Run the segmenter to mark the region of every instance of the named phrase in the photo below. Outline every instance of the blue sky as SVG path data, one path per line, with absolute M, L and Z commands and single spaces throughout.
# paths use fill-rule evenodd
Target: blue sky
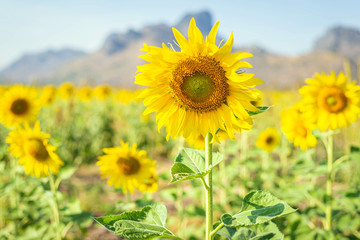
M 310 50 L 314 41 L 327 29 L 335 25 L 343 25 L 360 28 L 360 0 L 345 1 L 319 0 L 315 1 L 305 0 L 262 0 L 242 1 L 184 0 L 180 1 L 150 0 L 127 0 L 63 0 L 59 1 L 39 0 L 0 0 L 0 70 L 25 53 L 38 52 L 48 49 L 57 49 L 65 47 L 70 47 L 90 52 L 94 51 L 100 47 L 109 33 L 125 31 L 130 28 L 139 29 L 143 26 L 163 22 L 173 26 L 186 12 L 197 12 L 205 9 L 211 12 L 215 21 L 220 20 L 220 33 L 227 38 L 231 30 L 235 33 L 235 45 L 240 46 L 257 44 L 273 52 L 288 55 L 295 55 L 304 53 Z

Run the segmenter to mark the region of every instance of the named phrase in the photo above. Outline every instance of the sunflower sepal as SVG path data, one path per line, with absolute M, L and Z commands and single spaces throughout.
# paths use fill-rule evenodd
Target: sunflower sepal
M 285 202 L 279 199 L 268 192 L 259 190 L 255 190 L 257 191 L 252 191 L 245 196 L 242 203 L 242 208 L 240 212 L 236 214 L 232 215 L 227 213 L 223 214 L 220 220 L 223 225 L 227 227 L 231 227 L 250 226 L 260 224 L 271 221 L 272 219 L 286 215 L 297 211 L 291 207 Z
M 205 161 L 205 151 L 196 150 L 189 148 L 181 148 L 175 160 L 175 162 L 171 168 L 171 173 L 172 179 L 170 184 L 182 181 L 198 178 L 202 178 L 206 176 L 210 172 L 212 168 L 219 164 L 223 159 L 223 155 L 219 153 L 214 152 L 212 153 L 213 159 L 213 164 L 206 168 Z
M 95 217 L 94 220 L 105 227 L 108 230 L 121 237 L 131 240 L 162 238 L 162 237 L 167 238 L 182 240 L 182 239 L 174 235 L 166 226 L 167 210 L 163 204 L 155 203 L 154 204 L 146 206 L 139 210 L 125 212 L 118 215 L 112 215 L 99 217 Z
M 260 107 L 255 107 L 259 109 L 256 111 L 252 111 L 246 110 L 250 116 L 253 116 L 264 112 L 268 110 L 270 107 L 266 106 L 258 106 Z

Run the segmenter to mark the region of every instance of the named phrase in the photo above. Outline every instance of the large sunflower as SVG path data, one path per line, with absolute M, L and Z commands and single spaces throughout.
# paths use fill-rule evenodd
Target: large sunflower
M 314 128 L 314 124 L 307 121 L 306 120 L 303 115 L 300 111 L 297 104 L 292 107 L 281 112 L 281 122 L 282 130 L 290 142 L 294 142 L 294 146 L 299 147 L 303 150 L 305 150 L 309 147 L 315 147 L 317 143 L 317 139 L 312 133 L 312 129 Z
M 189 27 L 187 40 L 177 29 L 173 28 L 174 35 L 181 52 L 176 52 L 172 47 L 168 48 L 164 43 L 161 48 L 144 45 L 143 51 L 148 53 L 140 57 L 150 63 L 138 67 L 138 73 L 135 77 L 135 83 L 147 87 L 139 96 L 147 107 L 145 114 L 157 112 L 157 121 L 159 129 L 165 125 L 169 136 L 173 138 L 180 136 L 187 138 L 190 134 L 197 136 L 202 135 L 204 138 L 209 131 L 217 141 L 215 134 L 219 128 L 228 132 L 229 137 L 234 138 L 234 131 L 240 131 L 244 129 L 250 129 L 252 125 L 252 120 L 246 110 L 254 111 L 258 110 L 250 102 L 258 100 L 249 89 L 264 82 L 250 74 L 237 71 L 241 67 L 252 67 L 249 63 L 239 60 L 253 56 L 249 53 L 231 53 L 233 42 L 232 32 L 229 39 L 223 46 L 218 47 L 215 43 L 219 22 L 215 24 L 205 41 L 193 18 Z
M 303 98 L 301 102 L 303 114 L 310 122 L 314 122 L 321 131 L 324 131 L 329 128 L 333 130 L 342 128 L 357 120 L 357 116 L 360 112 L 360 87 L 354 81 L 349 84 L 347 78 L 342 72 L 338 76 L 333 72 L 329 75 L 316 73 L 312 79 L 306 79 L 307 86 L 302 87 L 299 91 Z
M 274 128 L 269 127 L 260 133 L 257 139 L 256 144 L 257 147 L 269 152 L 273 151 L 279 144 L 280 142 L 280 136 L 277 130 Z
M 37 94 L 36 90 L 22 85 L 15 85 L 8 89 L 0 99 L 1 102 L 0 107 L 0 121 L 6 126 L 14 126 L 18 124 L 28 123 L 34 121 L 36 118 L 36 116 L 40 109 L 40 103 Z
M 130 149 L 128 143 L 121 142 L 121 146 L 112 148 L 104 148 L 103 150 L 106 155 L 100 156 L 97 165 L 99 165 L 101 173 L 103 178 L 108 178 L 108 185 L 113 185 L 116 189 L 121 188 L 124 193 L 128 191 L 132 193 L 136 187 L 138 190 L 140 186 L 150 180 L 155 173 L 155 161 L 146 157 L 147 153 L 143 150 L 137 151 L 137 146 L 135 143 Z
M 9 133 L 9 135 L 5 141 L 10 144 L 8 149 L 10 153 L 19 159 L 19 164 L 24 166 L 26 174 L 33 176 L 39 177 L 43 177 L 47 176 L 51 173 L 53 174 L 57 174 L 60 167 L 63 163 L 55 152 L 56 147 L 49 144 L 48 139 L 51 135 L 41 132 L 39 120 L 34 124 L 34 128 L 30 128 L 28 124 L 25 124 L 24 128 L 21 127 Z

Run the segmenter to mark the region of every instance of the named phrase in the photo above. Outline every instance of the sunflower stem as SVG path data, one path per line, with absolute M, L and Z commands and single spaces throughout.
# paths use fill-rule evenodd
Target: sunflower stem
M 60 221 L 58 205 L 57 200 L 57 188 L 56 188 L 53 175 L 50 172 L 49 176 L 49 180 L 50 188 L 52 193 L 53 199 L 53 212 L 54 222 L 56 229 L 60 228 L 59 227 Z M 56 230 L 56 239 L 58 240 L 62 240 L 61 233 L 59 230 Z
M 325 212 L 326 222 L 325 229 L 331 231 L 332 229 L 332 208 L 333 188 L 333 146 L 334 142 L 332 133 L 329 133 L 327 137 L 328 138 L 326 143 L 327 143 L 326 147 L 327 155 L 327 178 L 326 199 L 326 214 Z
M 131 194 L 129 190 L 128 189 L 125 195 L 126 195 L 126 202 L 129 203 L 131 202 Z
M 206 234 L 205 239 L 207 240 L 211 240 L 212 238 L 211 231 L 212 233 L 213 225 L 213 192 L 212 175 L 212 171 L 211 169 L 209 173 L 207 176 L 206 175 L 208 188 L 204 188 L 206 189 L 205 203 L 206 215 Z M 206 168 L 207 168 L 212 165 L 212 145 L 211 141 L 212 139 L 212 135 L 211 133 L 207 133 L 207 135 L 205 139 L 205 158 Z

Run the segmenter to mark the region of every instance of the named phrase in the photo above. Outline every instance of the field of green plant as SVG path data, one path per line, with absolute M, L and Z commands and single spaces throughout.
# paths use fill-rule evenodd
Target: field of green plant
M 166 133 L 163 129 L 158 133 L 154 114 L 147 118 L 142 117 L 144 105 L 132 97 L 133 92 L 111 89 L 111 93 L 103 99 L 98 98 L 91 93 L 89 99 L 79 99 L 81 90 L 69 98 L 63 100 L 60 95 L 50 101 L 49 106 L 43 106 L 38 116 L 41 130 L 51 135 L 50 143 L 58 147 L 57 153 L 64 164 L 54 177 L 56 191 L 52 191 L 47 177 L 39 178 L 26 175 L 23 166 L 18 165 L 18 160 L 8 152 L 7 135 L 13 129 L 1 126 L 0 175 L 1 186 L 0 199 L 0 239 L 54 239 L 59 231 L 63 239 L 116 239 L 113 234 L 103 229 L 92 218 L 141 208 L 154 202 L 164 203 L 168 210 L 167 225 L 171 232 L 184 239 L 203 239 L 205 211 L 201 181 L 197 179 L 170 184 L 171 179 L 170 168 L 174 163 L 179 148 L 189 146 L 183 138 L 166 141 Z M 332 232 L 337 239 L 360 239 L 360 193 L 359 184 L 360 156 L 358 122 L 334 134 L 333 195 L 331 202 L 333 218 L 332 223 L 332 231 L 325 230 L 326 222 L 325 214 L 327 202 L 326 198 L 327 154 L 320 132 L 315 133 L 318 139 L 316 147 L 304 150 L 294 147 L 281 132 L 280 111 L 291 106 L 294 96 L 299 97 L 296 91 L 263 91 L 263 105 L 272 107 L 262 114 L 254 116 L 255 124 L 252 130 L 237 134 L 234 140 L 229 139 L 215 145 L 214 149 L 224 155 L 224 160 L 213 170 L 214 190 L 214 219 L 219 219 L 224 212 L 235 214 L 241 209 L 245 195 L 253 190 L 263 190 L 271 193 L 289 204 L 296 211 L 274 221 L 286 239 L 329 239 Z M 120 190 L 107 185 L 106 180 L 102 179 L 96 161 L 103 153 L 102 149 L 120 145 L 121 140 L 132 144 L 137 143 L 139 149 L 146 150 L 150 158 L 156 160 L 156 168 L 158 189 L 153 192 L 142 192 L 138 190 L 128 196 Z M 273 127 L 279 136 L 279 143 L 269 152 L 255 146 L 260 132 L 269 127 Z M 54 214 L 54 207 L 58 208 L 57 220 Z

